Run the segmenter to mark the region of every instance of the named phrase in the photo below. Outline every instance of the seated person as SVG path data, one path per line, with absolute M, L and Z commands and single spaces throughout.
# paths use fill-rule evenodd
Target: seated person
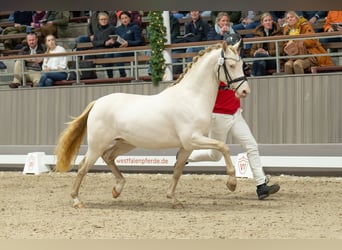
M 68 73 L 64 70 L 67 70 L 67 56 L 59 56 L 57 57 L 45 57 L 43 60 L 42 70 L 42 74 L 38 84 L 39 87 L 44 87 L 53 86 L 54 82 L 67 79 Z M 54 35 L 48 35 L 45 37 L 46 53 L 47 54 L 66 53 L 66 50 L 61 46 L 56 44 L 56 39 Z
M 295 12 L 299 15 L 297 16 L 303 17 L 309 21 L 312 24 L 316 23 L 319 19 L 325 19 L 327 15 L 327 11 L 297 11 Z M 321 32 L 324 30 L 322 29 L 315 29 L 315 32 Z
M 208 34 L 209 30 L 209 24 L 205 21 L 204 21 L 200 15 L 200 11 L 196 11 L 192 10 L 190 13 L 191 21 L 185 24 L 185 33 L 184 42 L 195 42 L 206 41 L 207 39 Z M 186 53 L 199 52 L 199 51 L 204 49 L 204 47 L 191 47 L 186 49 Z M 193 58 L 187 58 L 187 62 L 191 62 Z
M 43 58 L 33 58 L 24 60 L 24 66 L 26 81 L 32 82 L 33 86 L 37 86 L 41 76 L 42 64 Z M 35 32 L 31 32 L 26 35 L 26 39 L 27 45 L 22 48 L 18 54 L 20 55 L 24 55 L 43 54 L 45 51 L 45 47 L 38 42 L 38 36 Z M 23 77 L 22 72 L 22 64 L 23 60 L 16 60 L 14 64 L 14 76 L 13 81 L 8 85 L 12 88 L 16 88 L 22 85 L 22 81 Z
M 216 23 L 216 18 L 219 12 L 224 12 L 228 14 L 230 18 L 230 22 L 233 24 L 236 24 L 240 22 L 241 18 L 241 11 L 211 11 L 210 15 L 211 17 L 211 21 L 213 24 Z
M 224 36 L 227 34 L 234 34 L 235 32 L 232 27 L 228 13 L 224 12 L 219 12 L 216 17 L 215 24 L 209 29 L 207 40 L 223 40 Z
M 56 37 L 60 38 L 64 38 L 69 37 L 68 26 L 69 26 L 70 12 L 68 11 L 47 11 L 47 12 L 46 16 L 44 20 L 41 20 L 41 25 L 40 30 L 41 32 L 43 37 L 48 36 L 46 35 L 52 34 Z
M 278 23 L 273 21 L 272 16 L 269 12 L 266 12 L 261 15 L 260 23 L 261 21 L 261 25 L 257 26 L 253 33 L 255 37 L 263 37 L 283 35 L 281 29 Z M 266 58 L 272 56 L 272 57 L 276 56 L 276 46 L 275 42 L 261 42 L 252 44 L 252 47 L 250 51 L 250 55 L 255 58 L 262 57 Z M 261 76 L 265 75 L 267 69 L 276 69 L 276 60 L 257 60 L 253 62 L 251 72 L 251 76 Z M 283 54 L 283 51 L 279 51 L 279 55 Z M 282 48 L 281 44 L 278 48 Z
M 327 17 L 324 26 L 324 32 L 331 32 L 338 31 L 342 31 L 342 10 L 338 11 L 328 11 Z M 323 43 L 332 42 L 342 42 L 342 37 L 340 36 L 339 37 L 331 38 L 327 38 L 321 39 L 319 40 Z
M 34 11 L 32 18 L 32 21 L 30 25 L 30 30 L 35 29 L 39 29 L 41 25 L 41 21 L 45 19 L 46 13 L 45 11 L 40 11 L 36 10 L 38 11 Z
M 115 33 L 116 28 L 109 22 L 109 17 L 108 13 L 104 12 L 100 12 L 98 15 L 98 26 L 97 30 L 95 30 L 94 34 L 94 38 L 92 42 L 93 43 L 94 49 L 100 49 L 113 48 L 116 41 L 114 39 L 110 38 L 110 35 L 114 35 Z M 114 54 L 107 53 L 103 55 L 97 55 L 94 57 L 99 58 L 109 58 L 114 57 Z M 109 78 L 113 78 L 113 71 L 112 69 L 108 69 L 106 70 L 107 74 L 108 79 Z M 106 67 L 110 67 L 114 65 L 112 64 L 104 64 L 103 66 Z
M 30 26 L 32 19 L 32 11 L 15 11 L 13 14 L 14 21 L 14 25 L 11 27 L 7 27 L 4 29 L 2 34 L 5 35 L 15 34 L 22 33 L 26 33 L 26 29 Z M 16 49 L 21 49 L 23 46 L 22 41 L 24 40 L 21 38 L 17 39 L 7 39 L 3 42 L 5 49 L 11 49 L 9 50 Z
M 143 40 L 141 31 L 138 25 L 132 22 L 131 21 L 131 14 L 127 11 L 122 11 L 119 16 L 119 18 L 121 25 L 116 28 L 116 30 L 115 34 L 119 36 L 120 36 L 121 39 L 119 39 L 115 40 L 115 47 L 120 47 L 120 48 L 143 45 Z M 126 52 L 124 53 L 116 53 L 114 57 L 132 56 L 135 54 L 132 52 Z M 124 68 L 119 68 L 120 76 L 121 77 L 126 77 L 126 73 Z M 125 64 L 123 63 L 117 63 L 118 66 L 122 66 Z
M 261 11 L 243 11 L 241 15 L 241 19 L 239 24 L 237 24 L 233 25 L 233 29 L 237 32 L 239 31 L 237 30 L 248 30 L 255 29 L 259 24 L 260 26 L 260 17 L 262 13 Z M 245 34 L 247 35 L 242 35 L 242 37 L 249 38 L 253 37 L 253 35 L 251 34 Z M 251 44 L 247 44 L 246 46 L 245 44 L 245 49 L 249 49 L 251 48 Z M 243 53 L 240 57 L 244 57 Z
M 98 21 L 98 16 L 101 11 L 92 11 L 91 14 L 89 22 L 87 26 L 87 35 L 81 35 L 76 38 L 76 42 L 79 43 L 93 42 L 95 32 L 98 28 L 99 20 Z M 104 11 L 105 12 L 109 15 L 109 20 L 114 19 L 112 18 L 116 16 L 115 14 L 112 10 L 112 12 Z M 82 49 L 76 49 L 79 50 L 84 50 Z
M 309 69 L 313 66 L 330 66 L 334 65 L 330 57 L 326 55 L 322 56 L 312 57 L 307 57 L 306 58 L 304 54 L 303 58 L 291 58 L 286 61 L 285 66 L 285 74 L 304 74 L 305 70 Z M 293 35 L 308 34 L 315 33 L 310 23 L 304 18 L 297 15 L 295 11 L 288 11 L 286 14 L 286 19 L 287 23 L 284 27 L 283 34 L 286 35 Z M 319 39 L 306 39 L 300 41 L 303 41 L 304 46 L 309 54 L 325 54 L 327 53 L 318 40 Z M 286 52 L 286 46 L 287 46 L 295 41 L 291 40 L 284 44 L 284 52 Z

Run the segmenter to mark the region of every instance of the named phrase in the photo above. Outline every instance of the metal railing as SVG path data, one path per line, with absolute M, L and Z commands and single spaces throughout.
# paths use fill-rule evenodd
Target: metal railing
M 95 49 L 78 51 L 74 51 L 63 53 L 54 54 L 18 55 L 4 56 L 0 57 L 0 61 L 4 61 L 4 62 L 12 60 L 22 60 L 46 57 L 66 56 L 70 59 L 75 61 L 76 66 L 75 69 L 68 69 L 64 71 L 66 72 L 76 71 L 76 79 L 74 84 L 82 84 L 80 77 L 80 71 L 95 70 L 117 69 L 123 67 L 131 70 L 131 74 L 137 82 L 140 79 L 139 70 L 148 68 L 149 66 L 148 60 L 146 60 L 150 54 L 151 50 L 150 46 L 137 46 L 135 47 L 104 49 Z M 295 40 L 314 39 L 342 37 L 342 32 L 334 32 L 326 33 L 305 34 L 301 35 L 287 36 L 277 36 L 257 38 L 244 38 L 244 45 L 265 42 L 276 42 L 276 55 L 272 57 L 262 58 L 245 57 L 244 62 L 252 62 L 256 60 L 276 60 L 277 64 L 276 72 L 280 73 L 280 60 L 284 59 L 302 57 L 301 55 L 295 56 L 280 55 L 280 43 L 290 40 Z M 87 56 L 95 57 L 99 55 L 123 53 L 128 52 L 133 53 L 134 60 L 128 64 L 130 66 L 119 66 L 96 68 L 80 68 L 79 60 Z M 169 58 L 172 58 L 172 50 L 183 49 L 194 47 L 206 47 L 222 41 L 217 40 L 215 41 L 209 41 L 185 43 L 181 43 L 165 45 L 165 51 Z M 190 54 L 183 53 L 184 56 L 181 62 L 173 63 L 171 59 L 166 61 L 167 70 L 172 71 L 172 66 L 177 65 L 182 65 L 184 68 L 186 64 L 186 58 L 188 58 Z M 326 55 L 342 57 L 342 50 L 331 53 L 328 52 L 324 54 L 311 54 L 305 56 L 310 57 Z M 26 78 L 24 64 L 22 64 L 23 87 L 26 87 Z M 0 76 L 13 76 L 14 72 L 1 72 Z M 143 54 L 145 59 L 141 59 Z M 126 62 L 124 57 L 120 57 Z

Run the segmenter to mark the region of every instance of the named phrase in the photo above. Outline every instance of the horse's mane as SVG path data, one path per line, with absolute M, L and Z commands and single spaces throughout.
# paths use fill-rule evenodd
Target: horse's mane
M 198 55 L 195 56 L 191 62 L 187 64 L 186 68 L 183 69 L 183 71 L 176 81 L 171 84 L 170 83 L 170 87 L 175 85 L 179 83 L 184 77 L 184 76 L 192 67 L 198 60 L 201 57 L 205 54 L 217 49 L 222 48 L 226 51 L 227 47 L 231 48 L 236 54 L 237 52 L 231 45 L 227 46 L 227 42 L 218 43 L 208 47 L 205 49 L 198 52 Z

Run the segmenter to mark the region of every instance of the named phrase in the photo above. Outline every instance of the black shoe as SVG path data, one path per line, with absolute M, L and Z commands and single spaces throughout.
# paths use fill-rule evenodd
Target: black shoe
M 256 190 L 258 197 L 259 200 L 265 199 L 267 197 L 271 194 L 273 194 L 279 191 L 280 187 L 278 184 L 270 185 L 272 186 L 267 186 L 267 184 L 262 184 L 257 186 L 257 190 Z

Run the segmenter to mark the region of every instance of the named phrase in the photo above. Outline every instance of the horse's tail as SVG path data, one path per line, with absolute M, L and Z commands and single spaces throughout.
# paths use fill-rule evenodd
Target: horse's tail
M 65 172 L 69 170 L 71 161 L 73 160 L 78 152 L 87 128 L 87 120 L 89 113 L 94 105 L 95 101 L 91 102 L 88 105 L 81 115 L 77 117 L 69 123 L 68 127 L 62 132 L 58 140 L 58 142 L 55 148 L 55 153 L 57 156 L 57 160 L 55 170 L 61 172 Z

